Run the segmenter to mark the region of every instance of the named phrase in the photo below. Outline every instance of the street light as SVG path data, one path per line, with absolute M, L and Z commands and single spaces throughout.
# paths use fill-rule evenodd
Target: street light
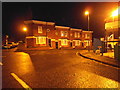
M 88 17 L 88 30 L 89 32 L 89 11 L 85 11 L 85 15 L 87 15 Z
M 113 22 L 115 25 L 115 17 L 118 17 L 119 13 L 120 14 L 118 10 L 120 9 L 120 7 L 117 8 L 117 9 L 113 11 L 111 17 L 113 17 Z M 113 40 L 115 37 L 115 31 L 113 26 Z M 113 45 L 114 47 L 114 43 L 113 41 Z M 118 36 L 119 36 L 119 35 L 118 34 Z
M 23 31 L 25 31 L 26 33 L 27 29 L 26 27 L 25 27 L 23 27 Z
M 26 36 L 27 32 L 27 27 L 23 27 L 23 31 L 25 32 L 25 43 L 26 43 L 25 46 L 26 47 L 27 42 L 26 42 L 26 38 L 27 34 Z
M 116 9 L 116 10 L 112 12 L 113 24 L 115 21 L 115 17 L 118 16 L 118 9 Z M 114 26 L 113 28 L 113 39 L 114 41 L 115 35 Z M 114 46 L 114 42 L 113 41 L 113 46 Z
M 85 15 L 87 16 L 88 20 L 88 32 L 89 30 L 89 11 L 85 11 Z M 89 50 L 89 40 L 88 42 L 88 52 Z

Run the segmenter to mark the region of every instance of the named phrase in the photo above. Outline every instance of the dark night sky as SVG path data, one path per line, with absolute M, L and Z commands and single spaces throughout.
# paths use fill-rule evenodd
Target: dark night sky
M 80 28 L 84 30 L 87 30 L 87 16 L 84 15 L 84 12 L 86 9 L 90 11 L 90 30 L 93 31 L 94 31 L 93 36 L 93 37 L 98 38 L 102 37 L 104 34 L 104 19 L 110 16 L 112 11 L 116 8 L 118 4 L 117 3 L 109 2 L 3 2 L 2 5 L 2 33 L 4 37 L 7 33 L 8 34 L 11 40 L 20 40 L 24 37 L 25 33 L 22 31 L 23 23 L 24 25 L 23 21 L 26 20 L 31 19 L 43 21 L 55 22 L 57 24 L 55 25 L 67 26 L 75 28 Z

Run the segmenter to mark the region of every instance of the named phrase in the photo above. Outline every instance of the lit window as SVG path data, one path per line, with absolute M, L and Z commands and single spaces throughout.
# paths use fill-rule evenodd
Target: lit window
M 61 31 L 61 36 L 63 37 L 67 37 L 68 36 L 68 32 L 66 31 Z
M 90 34 L 85 34 L 85 38 L 88 38 L 86 39 L 90 38 Z
M 66 36 L 67 38 L 68 33 L 66 30 L 64 33 L 65 38 Z
M 89 46 L 89 40 L 85 40 L 84 43 L 85 48 L 87 46 Z
M 42 33 L 42 26 L 38 26 L 38 33 Z
M 89 41 L 86 41 L 86 46 L 89 46 Z
M 77 37 L 77 33 L 75 31 L 74 36 Z
M 78 33 L 78 39 L 80 37 L 80 33 Z
M 46 37 L 36 37 L 36 44 L 46 44 Z
M 75 40 L 75 46 L 80 46 L 80 40 Z
M 62 39 L 61 41 L 61 45 L 68 45 L 68 43 L 67 39 Z
M 64 32 L 62 30 L 61 32 L 61 36 L 64 36 Z

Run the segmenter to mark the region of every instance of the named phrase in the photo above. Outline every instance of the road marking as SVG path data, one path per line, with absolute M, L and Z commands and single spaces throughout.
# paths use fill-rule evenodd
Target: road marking
M 21 84 L 24 88 L 28 90 L 32 90 L 32 88 L 31 88 L 21 79 L 15 74 L 13 73 L 10 74 Z
M 1 61 L 0 63 L 1 67 L 3 65 Z

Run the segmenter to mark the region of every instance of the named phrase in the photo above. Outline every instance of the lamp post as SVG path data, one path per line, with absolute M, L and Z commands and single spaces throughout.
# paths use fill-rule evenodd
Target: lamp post
M 88 23 L 88 32 L 89 30 L 89 11 L 85 11 L 85 15 L 87 15 Z
M 87 15 L 88 23 L 88 32 L 89 30 L 89 11 L 85 11 L 85 15 Z M 90 51 L 89 48 L 89 39 L 88 42 L 88 51 Z

